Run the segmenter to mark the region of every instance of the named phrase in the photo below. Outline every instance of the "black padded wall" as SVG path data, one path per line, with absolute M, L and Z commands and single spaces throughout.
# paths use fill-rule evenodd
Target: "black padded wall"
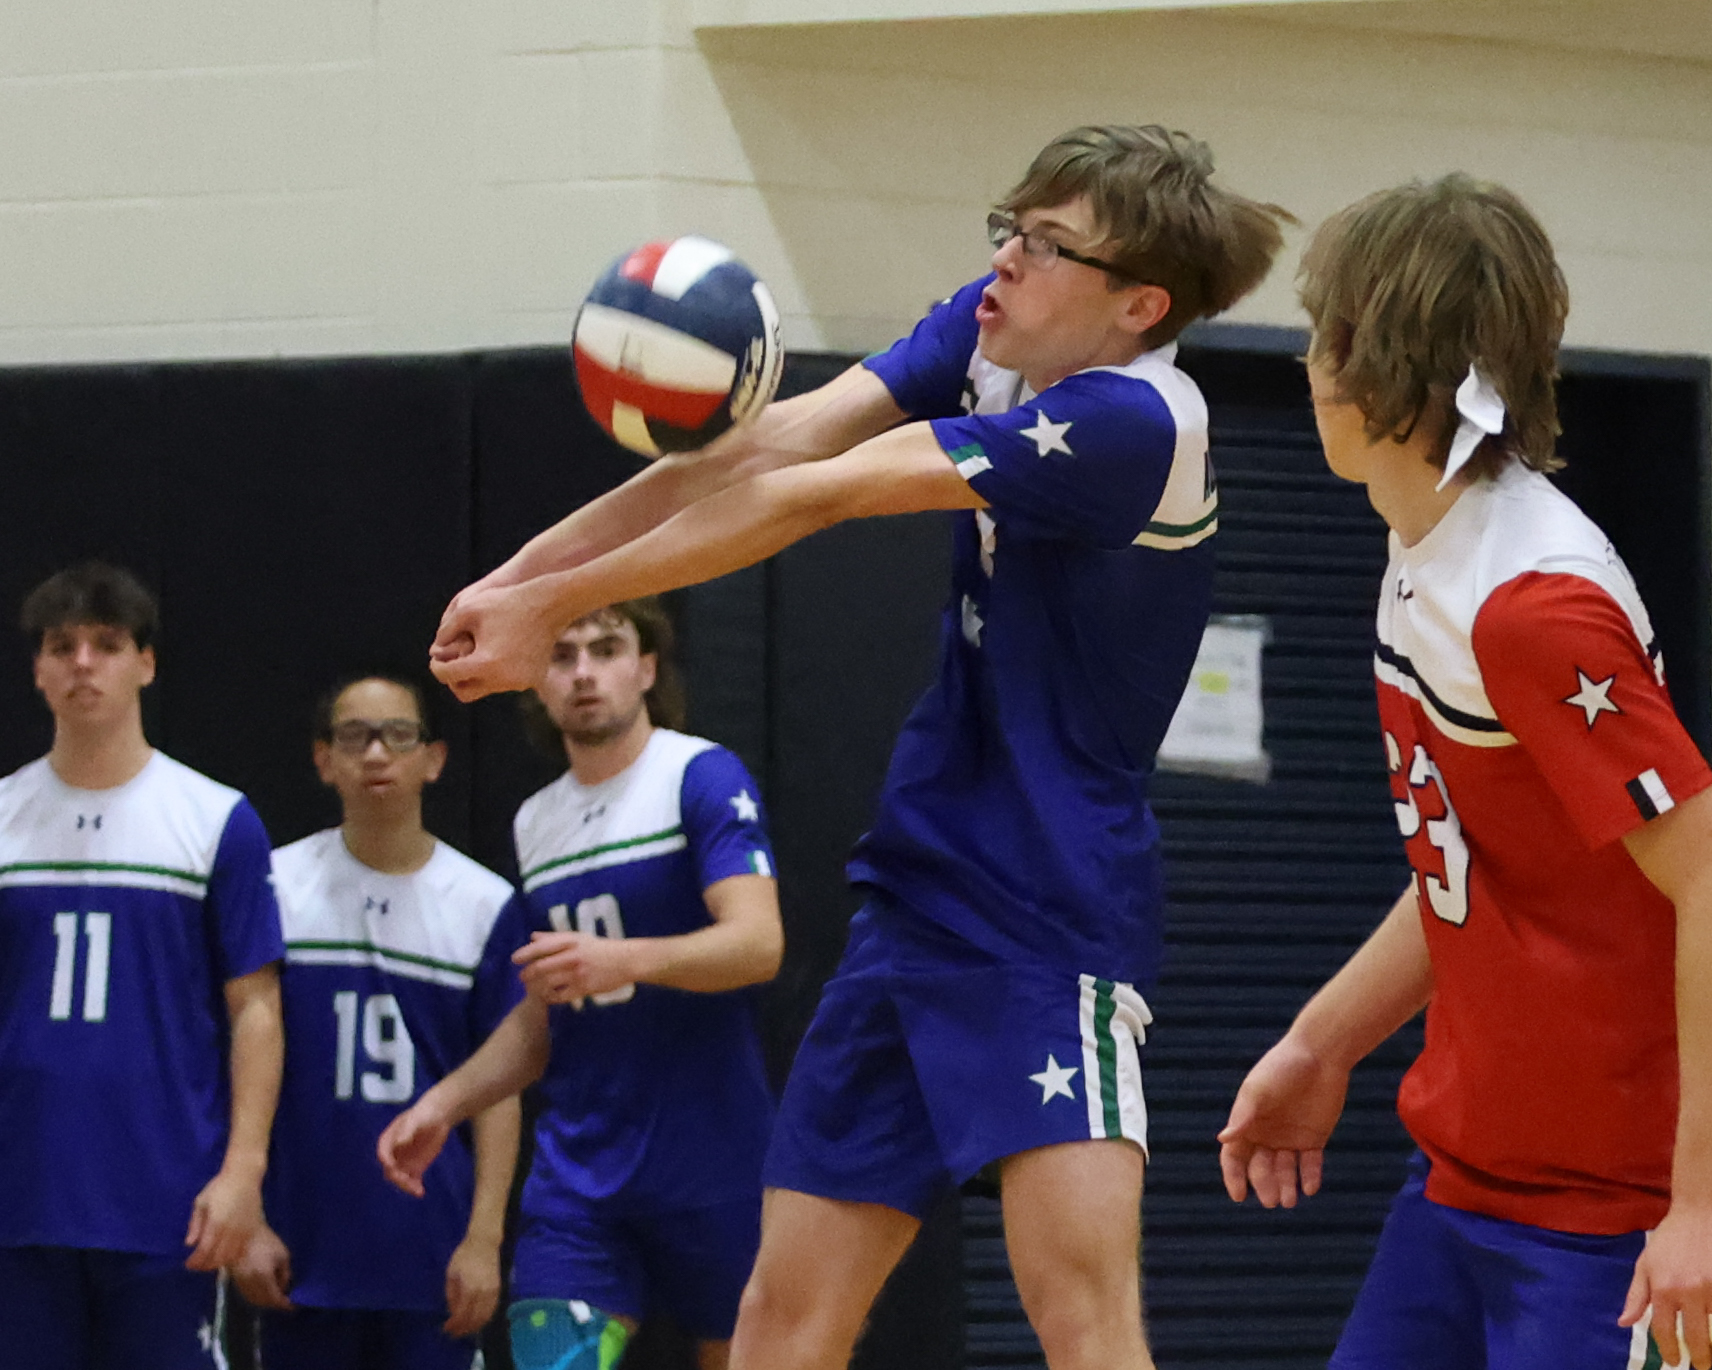
M 424 646 L 446 598 L 469 575 L 469 393 L 462 359 L 19 370 L 0 375 L 0 496 L 14 513 L 0 580 L 8 620 L 26 589 L 57 568 L 92 555 L 124 562 L 159 590 L 164 605 L 159 678 L 144 700 L 151 737 L 164 749 L 250 794 L 278 842 L 301 836 L 336 816 L 308 765 L 310 711 L 315 696 L 338 673 L 359 665 L 425 666 Z M 26 648 L 10 630 L 0 633 L 0 702 L 9 726 L 0 733 L 0 769 L 9 770 L 43 751 L 50 734 L 46 712 L 29 694 Z M 436 827 L 461 846 L 469 841 L 467 728 L 452 709 L 453 761 L 430 808 Z

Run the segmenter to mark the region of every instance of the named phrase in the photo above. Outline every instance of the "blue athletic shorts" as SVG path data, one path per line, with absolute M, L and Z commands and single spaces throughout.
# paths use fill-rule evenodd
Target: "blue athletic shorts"
M 224 1292 L 214 1274 L 185 1270 L 182 1257 L 55 1247 L 0 1248 L 0 1370 L 209 1370 L 223 1370 Z
M 880 1203 L 923 1218 L 945 1188 L 970 1178 L 990 1162 L 1045 1145 L 1122 1137 L 1147 1150 L 1147 1125 L 1139 1052 L 1152 1013 L 1132 986 L 1043 966 L 1000 962 L 882 897 L 873 897 L 852 922 L 846 954 L 824 993 L 789 1076 L 764 1171 L 765 1185 L 839 1200 Z
M 472 1370 L 479 1350 L 474 1339 L 451 1339 L 441 1328 L 446 1315 L 412 1310 L 367 1310 L 300 1307 L 289 1312 L 263 1311 L 260 1320 L 261 1363 L 265 1370 Z
M 1639 1370 L 1660 1365 L 1644 1327 L 1626 1330 L 1616 1325 L 1645 1239 L 1642 1232 L 1607 1237 L 1569 1234 L 1447 1207 L 1425 1198 L 1428 1161 L 1418 1154 L 1387 1218 L 1367 1276 L 1328 1370 Z
M 517 1242 L 510 1295 L 513 1302 L 542 1298 L 581 1301 L 604 1313 L 640 1320 L 656 1310 L 665 1310 L 687 1334 L 699 1340 L 728 1340 L 734 1330 L 739 1299 L 754 1264 L 760 1236 L 760 1195 L 751 1199 L 645 1215 L 619 1212 L 613 1205 L 587 1200 L 568 1213 L 560 1211 L 550 1225 L 526 1214 Z

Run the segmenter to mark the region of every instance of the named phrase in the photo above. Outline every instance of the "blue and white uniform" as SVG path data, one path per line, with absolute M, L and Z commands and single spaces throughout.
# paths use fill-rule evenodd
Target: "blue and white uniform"
M 263 1342 L 270 1370 L 324 1365 L 332 1344 L 368 1337 L 396 1345 L 388 1364 L 470 1366 L 474 1347 L 442 1335 L 446 1265 L 466 1231 L 473 1195 L 473 1156 L 466 1130 L 457 1130 L 424 1178 L 425 1198 L 406 1196 L 386 1181 L 376 1160 L 377 1139 L 394 1117 L 467 1059 L 516 1002 L 522 989 L 505 953 L 483 957 L 494 929 L 514 892 L 508 882 L 441 842 L 422 868 L 410 874 L 379 873 L 352 857 L 336 827 L 277 850 L 273 861 L 288 963 L 282 978 L 287 1056 L 266 1191 L 268 1218 L 291 1252 L 294 1313 L 265 1315 Z M 316 1317 L 321 1310 L 363 1310 L 373 1317 Z
M 1190 673 L 1210 606 L 1218 504 L 1202 397 L 1165 345 L 1122 365 L 1081 370 L 1036 395 L 1021 376 L 981 357 L 975 311 L 989 276 L 932 310 L 911 335 L 866 363 L 912 420 L 927 420 L 944 453 L 990 508 L 956 516 L 952 598 L 944 618 L 939 677 L 914 709 L 898 740 L 873 828 L 858 844 L 848 873 L 876 897 L 853 925 L 851 945 L 793 1070 L 768 1171 L 768 1184 L 922 1212 L 939 1189 L 1016 1150 L 1077 1138 L 1125 1136 L 1146 1147 L 1137 1049 L 1151 1015 L 1139 992 L 1157 976 L 1162 946 L 1162 877 L 1157 826 L 1146 802 L 1154 755 Z M 889 1102 L 854 1114 L 841 1100 L 874 1089 Z
M 628 986 L 550 1011 L 551 1059 L 540 1085 L 545 1106 L 537 1127 L 535 1160 L 523 1192 L 523 1222 L 511 1291 L 514 1299 L 578 1299 L 609 1313 L 640 1317 L 658 1303 L 697 1338 L 728 1338 L 758 1240 L 761 1166 L 773 1113 L 749 992 L 697 993 L 644 984 Z M 757 786 L 735 755 L 705 740 L 657 728 L 634 764 L 604 783 L 585 787 L 569 773 L 524 802 L 514 828 L 528 914 L 514 945 L 534 930 L 572 930 L 612 937 L 685 935 L 711 924 L 703 892 L 729 876 L 774 874 Z
M 266 832 L 243 796 L 156 752 L 133 780 L 106 790 L 83 790 L 62 783 L 44 758 L 0 781 L 0 1119 L 0 1322 L 0 1346 L 29 1346 L 38 1366 L 205 1366 L 218 1363 L 214 1276 L 181 1269 L 193 1201 L 223 1162 L 230 1111 L 226 984 L 282 957 Z

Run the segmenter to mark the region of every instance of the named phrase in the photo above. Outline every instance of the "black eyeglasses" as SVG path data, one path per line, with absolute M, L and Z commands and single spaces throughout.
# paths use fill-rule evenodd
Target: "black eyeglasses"
M 338 751 L 358 755 L 366 752 L 375 740 L 380 740 L 389 751 L 395 754 L 408 753 L 428 740 L 424 726 L 416 720 L 398 718 L 373 722 L 361 719 L 348 719 L 331 728 L 330 742 Z
M 1050 269 L 1059 258 L 1097 269 L 1127 284 L 1142 284 L 1127 272 L 1113 264 L 1073 250 L 1038 232 L 1022 230 L 1015 218 L 995 211 L 987 217 L 987 237 L 993 249 L 999 249 L 1014 238 L 1021 238 L 1024 254 L 1040 269 Z

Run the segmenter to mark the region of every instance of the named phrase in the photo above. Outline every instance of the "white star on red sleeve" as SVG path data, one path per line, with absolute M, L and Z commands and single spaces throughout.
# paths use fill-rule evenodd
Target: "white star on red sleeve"
M 1615 674 L 1596 683 L 1577 667 L 1578 689 L 1576 693 L 1566 698 L 1561 702 L 1584 710 L 1588 729 L 1592 729 L 1599 715 L 1606 712 L 1619 714 L 1623 711 L 1609 699 L 1609 692 L 1615 680 Z

